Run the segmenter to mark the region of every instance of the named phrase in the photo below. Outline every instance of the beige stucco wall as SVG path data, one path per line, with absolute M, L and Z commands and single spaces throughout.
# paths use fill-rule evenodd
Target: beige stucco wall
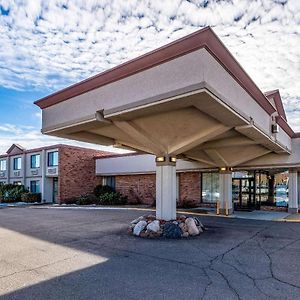
M 96 174 L 106 176 L 110 175 L 133 174 L 155 173 L 156 169 L 155 160 L 155 156 L 146 154 L 144 155 L 138 155 L 104 158 L 96 159 Z M 292 154 L 268 154 L 239 166 L 239 169 L 248 168 L 276 168 L 281 167 L 285 168 L 294 167 L 300 167 L 300 138 L 292 139 Z M 205 166 L 196 162 L 191 162 L 179 159 L 177 161 L 176 168 L 177 172 L 204 170 Z
M 146 154 L 144 155 L 123 156 L 117 157 L 105 158 L 101 158 L 96 160 L 96 174 L 106 176 L 111 175 L 138 174 L 155 173 L 156 169 L 155 156 Z M 186 161 L 178 159 L 176 165 L 176 170 L 179 172 L 198 170 L 204 167 L 199 163 Z

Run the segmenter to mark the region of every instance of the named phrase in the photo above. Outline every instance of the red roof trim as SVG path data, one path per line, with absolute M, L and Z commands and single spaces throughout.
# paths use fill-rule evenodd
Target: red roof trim
M 271 98 L 273 98 L 275 103 L 276 109 L 279 115 L 286 121 L 288 121 L 287 120 L 284 108 L 281 97 L 279 90 L 278 89 L 276 90 L 270 91 L 265 93 L 266 97 L 270 99 Z
M 24 152 L 26 149 L 21 146 L 22 145 L 16 144 L 15 143 L 11 145 L 9 149 L 8 149 L 6 153 L 8 154 L 15 148 L 17 148 L 21 151 L 19 152 Z
M 94 158 L 95 160 L 100 159 L 112 158 L 127 157 L 133 156 L 144 155 L 148 153 L 134 152 L 132 153 L 112 153 L 111 155 L 103 156 L 94 156 Z
M 137 73 L 181 56 L 190 52 L 204 47 L 208 32 L 212 32 L 211 28 L 207 27 L 189 35 L 152 51 L 126 62 L 75 84 L 54 93 L 35 102 L 36 105 L 43 109 L 76 96 L 83 94 L 89 91 Z M 202 40 L 198 40 L 200 36 Z
M 293 138 L 300 138 L 300 132 L 296 132 L 295 134 L 294 132 Z
M 43 150 L 60 149 L 73 149 L 85 151 L 92 151 L 96 153 L 97 152 L 99 156 L 111 156 L 114 154 L 113 152 L 103 151 L 95 149 L 88 148 L 77 146 L 70 145 L 64 144 L 57 144 L 53 145 L 36 148 L 30 149 L 27 150 L 23 148 L 23 152 L 19 154 L 16 154 L 16 156 L 21 154 L 25 154 L 39 152 Z M 15 156 L 15 154 L 11 155 L 8 153 L 6 154 L 4 154 L 0 155 L 0 158 L 4 158 L 10 156 Z M 14 144 L 9 148 L 11 148 L 16 145 Z
M 280 126 L 290 137 L 294 137 L 295 133 L 291 127 L 289 125 L 285 119 L 280 115 L 279 116 L 277 119 L 277 122 Z
M 231 75 L 254 99 L 270 116 L 275 110 L 273 106 L 237 61 L 209 26 L 166 45 L 152 51 L 134 59 L 75 84 L 43 98 L 35 102 L 36 105 L 43 109 L 64 101 L 105 85 L 153 67 L 202 48 L 204 48 L 211 53 L 214 57 Z M 290 136 L 290 130 L 285 127 L 283 128 Z

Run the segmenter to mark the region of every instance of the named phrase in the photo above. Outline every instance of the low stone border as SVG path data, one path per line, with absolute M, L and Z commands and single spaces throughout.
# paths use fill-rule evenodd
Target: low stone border
M 186 217 L 185 215 L 181 215 L 175 220 L 168 221 L 162 220 L 158 220 L 155 216 L 150 214 L 142 216 L 132 221 L 130 226 L 128 230 L 129 233 L 139 237 L 146 238 L 161 238 L 161 237 L 174 239 L 183 238 L 187 238 L 191 236 L 196 236 L 201 234 L 205 229 L 203 225 L 199 219 L 195 217 Z

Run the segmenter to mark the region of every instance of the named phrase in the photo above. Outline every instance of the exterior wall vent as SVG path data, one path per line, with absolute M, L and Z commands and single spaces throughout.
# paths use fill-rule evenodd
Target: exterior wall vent
M 278 133 L 279 132 L 279 128 L 278 124 L 272 124 L 272 125 L 271 129 L 272 133 Z
M 4 178 L 5 177 L 5 173 L 6 172 L 2 171 L 0 173 L 0 178 Z

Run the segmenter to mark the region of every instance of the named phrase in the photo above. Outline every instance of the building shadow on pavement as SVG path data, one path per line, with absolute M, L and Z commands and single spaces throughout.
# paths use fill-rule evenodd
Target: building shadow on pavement
M 8 209 L 0 211 L 0 239 L 5 240 L 5 233 L 8 240 L 14 235 L 19 244 L 14 248 L 21 247 L 14 262 L 17 269 L 20 265 L 24 267 L 0 276 L 3 280 L 2 289 L 7 285 L 7 291 L 2 293 L 1 299 L 170 299 L 181 299 L 187 296 L 191 299 L 215 299 L 221 296 L 225 299 L 249 297 L 253 299 L 265 299 L 269 297 L 280 297 L 288 299 L 300 298 L 300 279 L 297 274 L 300 267 L 300 261 L 297 255 L 300 250 L 300 224 L 231 219 L 203 216 L 202 221 L 207 227 L 207 231 L 199 237 L 186 240 L 152 240 L 136 238 L 127 234 L 126 230 L 128 222 L 142 214 L 137 211 L 88 211 L 49 209 L 27 209 Z M 6 248 L 7 257 L 1 252 L 3 261 L 10 258 L 10 252 Z M 12 248 L 11 253 L 17 250 Z

